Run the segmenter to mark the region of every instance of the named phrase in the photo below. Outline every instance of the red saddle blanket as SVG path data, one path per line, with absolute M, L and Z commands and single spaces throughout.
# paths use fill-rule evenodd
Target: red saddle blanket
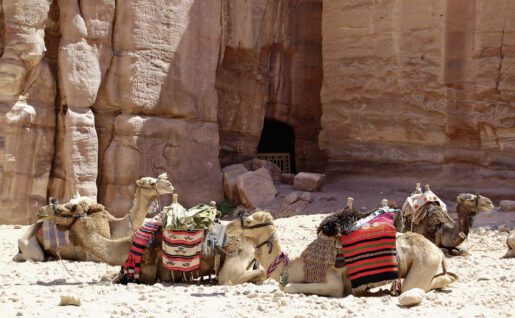
M 163 256 L 162 264 L 165 269 L 185 272 L 190 272 L 199 268 L 200 264 L 202 247 L 202 243 L 204 235 L 204 230 L 164 230 L 163 233 L 163 242 L 162 242 Z
M 368 224 L 346 236 L 341 237 L 342 248 L 339 251 L 336 260 L 336 267 L 346 266 L 348 271 L 348 275 L 354 291 L 358 291 L 383 285 L 392 281 L 398 278 L 398 264 L 396 252 L 396 230 L 390 217 L 386 213 L 368 222 Z

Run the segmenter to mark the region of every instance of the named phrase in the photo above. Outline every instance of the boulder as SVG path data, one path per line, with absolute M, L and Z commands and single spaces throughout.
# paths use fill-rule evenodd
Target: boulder
M 294 185 L 295 174 L 289 173 L 284 173 L 282 174 L 281 175 L 281 183 L 286 184 Z
M 236 204 L 240 203 L 240 199 L 237 185 L 237 181 L 240 176 L 248 171 L 246 167 L 242 164 L 235 164 L 226 167 L 222 169 L 223 175 L 224 190 L 226 198 L 232 202 Z
M 295 176 L 293 188 L 296 190 L 308 191 L 311 192 L 318 191 L 321 189 L 325 175 L 321 174 L 301 172 Z
M 288 204 L 292 204 L 299 200 L 300 198 L 298 192 L 292 192 L 284 198 L 284 203 Z
M 238 190 L 241 202 L 246 208 L 257 208 L 273 200 L 277 192 L 268 170 L 264 168 L 262 168 L 255 171 L 250 171 L 245 173 L 238 178 L 237 185 Z
M 281 169 L 275 164 L 269 161 L 265 160 L 257 159 L 252 159 L 254 160 L 250 160 L 243 163 L 247 169 L 251 171 L 255 171 L 259 169 L 264 168 L 268 171 L 274 183 L 280 183 L 281 181 Z
M 515 211 L 515 201 L 511 200 L 501 200 L 499 205 L 500 205 L 501 210 L 506 211 Z

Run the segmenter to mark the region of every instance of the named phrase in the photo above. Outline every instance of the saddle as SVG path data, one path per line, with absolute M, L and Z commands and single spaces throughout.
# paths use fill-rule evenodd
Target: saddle
M 129 257 L 123 267 L 124 277 L 121 282 L 138 282 L 141 265 L 144 261 L 145 249 L 152 247 L 162 250 L 162 267 L 169 271 L 172 278 L 174 271 L 182 272 L 182 278 L 187 277 L 185 273 L 190 273 L 189 277 L 193 279 L 193 273 L 199 268 L 203 258 L 215 256 L 215 275 L 217 275 L 220 267 L 220 255 L 217 250 L 225 247 L 228 242 L 225 232 L 226 227 L 217 220 L 218 212 L 215 207 L 207 205 L 198 205 L 188 210 L 185 209 L 177 203 L 172 203 L 172 205 L 166 208 L 150 222 L 145 223 L 135 235 Z
M 347 271 L 354 293 L 386 284 L 398 278 L 398 266 L 395 243 L 396 239 L 396 232 L 393 222 L 394 216 L 400 210 L 389 207 L 382 207 L 362 215 L 358 212 L 350 208 L 344 209 L 328 216 L 323 220 L 317 230 L 318 236 L 316 240 L 311 243 L 303 253 L 305 260 L 304 275 L 311 282 L 319 282 L 325 279 L 327 265 L 333 265 L 337 268 L 347 267 Z M 320 255 L 320 251 L 324 251 L 324 255 Z

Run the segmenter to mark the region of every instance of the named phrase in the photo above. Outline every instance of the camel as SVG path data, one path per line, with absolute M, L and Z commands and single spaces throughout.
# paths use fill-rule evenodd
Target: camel
M 73 216 L 77 214 L 70 209 L 70 205 L 58 205 L 53 209 L 47 209 L 38 215 L 39 219 L 50 221 L 62 227 L 69 229 L 71 239 L 77 247 L 94 256 L 98 261 L 113 265 L 123 265 L 127 259 L 132 242 L 132 235 L 122 239 L 109 239 L 99 234 L 103 225 L 102 213 L 94 213 L 74 220 Z M 260 282 L 264 280 L 264 269 L 248 269 L 253 259 L 253 246 L 245 240 L 231 244 L 233 248 L 229 251 L 219 251 L 221 257 L 220 270 L 218 274 L 218 283 L 225 285 L 233 285 L 248 282 Z M 163 282 L 177 282 L 185 280 L 181 272 L 175 272 L 171 274 L 160 265 L 162 260 L 162 252 L 159 247 L 151 246 L 145 250 L 144 261 L 141 265 L 140 282 L 146 284 L 153 284 L 158 279 Z M 215 256 L 202 260 L 199 272 L 200 276 L 209 276 L 215 273 Z M 118 275 L 115 281 L 119 281 L 122 277 Z
M 347 277 L 346 267 L 337 268 L 332 265 L 327 266 L 325 282 L 319 283 L 310 283 L 306 280 L 303 268 L 305 264 L 303 255 L 290 260 L 286 266 L 284 261 L 285 257 L 276 233 L 276 227 L 273 223 L 273 218 L 270 213 L 263 211 L 258 211 L 245 218 L 230 222 L 227 227 L 227 235 L 234 236 L 242 236 L 255 245 L 255 257 L 267 271 L 272 279 L 282 283 L 283 290 L 288 293 L 295 293 L 314 294 L 335 297 L 340 297 L 351 293 L 350 283 Z M 399 301 L 401 305 L 409 306 L 419 304 L 423 299 L 412 299 L 410 291 L 418 288 L 425 292 L 434 289 L 444 288 L 457 279 L 456 275 L 446 271 L 445 257 L 442 251 L 421 235 L 416 233 L 408 233 L 402 234 L 398 233 L 396 244 L 397 253 L 399 258 L 399 274 L 404 280 Z M 443 269 L 443 273 L 438 274 L 440 264 Z M 284 281 L 287 276 L 287 282 Z
M 492 201 L 488 198 L 477 194 L 463 193 L 457 196 L 457 205 L 456 209 L 458 216 L 458 220 L 452 220 L 447 213 L 446 209 L 436 202 L 426 203 L 425 214 L 418 222 L 412 222 L 414 215 L 407 215 L 405 211 L 406 202 L 401 213 L 395 216 L 395 224 L 397 231 L 402 232 L 412 231 L 423 235 L 439 247 L 454 250 L 459 254 L 464 253 L 457 248 L 467 237 L 473 222 L 473 219 L 479 212 L 488 211 L 494 208 Z M 424 187 L 427 194 L 430 190 L 428 184 Z M 416 192 L 421 193 L 418 183 Z
M 511 258 L 515 257 L 515 230 L 512 230 L 510 234 L 508 235 L 507 240 L 508 249 L 507 253 L 502 257 L 505 258 Z
M 137 187 L 134 197 L 133 205 L 129 212 L 125 217 L 117 218 L 111 215 L 107 210 L 103 209 L 102 213 L 95 213 L 87 220 L 94 220 L 97 224 L 95 228 L 101 236 L 108 238 L 116 239 L 126 237 L 133 234 L 143 223 L 145 217 L 149 211 L 151 204 L 157 200 L 158 196 L 166 194 L 173 193 L 174 188 L 172 184 L 168 179 L 166 172 L 157 178 L 147 177 L 143 177 L 136 181 Z M 43 237 L 37 232 L 38 224 L 33 224 L 27 230 L 18 242 L 20 252 L 12 259 L 15 261 L 24 261 L 30 259 L 36 261 L 44 261 L 44 253 L 42 247 Z M 76 246 L 72 243 L 65 246 L 60 249 L 59 254 L 61 258 L 73 260 L 99 260 L 93 256 L 84 252 L 84 250 Z M 92 206 L 104 208 L 102 205 L 98 205 L 92 200 L 86 197 L 79 197 L 71 200 L 67 205 L 75 215 L 80 215 L 87 212 Z M 53 214 L 57 203 L 51 199 L 49 205 L 43 207 L 38 211 L 38 215 L 42 217 Z M 57 254 L 57 249 L 50 249 L 47 253 L 55 257 Z M 82 220 L 79 224 L 83 224 Z

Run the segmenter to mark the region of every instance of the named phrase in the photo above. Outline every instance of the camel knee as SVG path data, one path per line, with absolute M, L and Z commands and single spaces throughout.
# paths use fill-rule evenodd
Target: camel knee
M 425 293 L 425 291 L 419 288 L 413 288 L 409 290 L 402 293 L 399 297 L 399 304 L 402 306 L 408 306 L 406 307 L 414 306 L 419 304 L 423 301 Z

